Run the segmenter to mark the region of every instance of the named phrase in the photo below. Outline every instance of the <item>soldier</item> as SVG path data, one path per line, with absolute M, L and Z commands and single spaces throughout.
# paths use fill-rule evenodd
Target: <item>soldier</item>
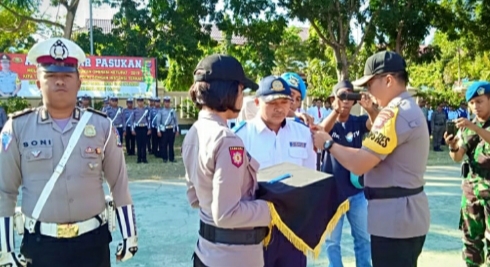
M 113 125 L 117 130 L 120 137 L 124 136 L 125 134 L 125 130 L 126 130 L 124 117 L 123 112 L 123 108 L 120 106 L 118 106 L 118 97 L 112 96 L 110 99 L 110 107 L 106 109 L 106 113 L 109 119 L 112 121 Z
M 260 163 L 260 170 L 274 165 L 287 162 L 315 170 L 316 166 L 316 154 L 313 148 L 310 129 L 291 120 L 286 120 L 286 116 L 291 108 L 291 90 L 288 84 L 284 79 L 274 76 L 268 76 L 261 81 L 255 102 L 259 106 L 258 115 L 248 122 L 242 122 L 232 130 L 241 138 L 247 151 Z M 277 228 L 273 228 L 272 237 L 272 241 L 264 252 L 265 267 L 306 267 L 307 262 L 305 254 L 296 248 L 284 235 L 279 232 Z
M 148 137 L 151 133 L 151 128 L 149 116 L 149 111 L 144 105 L 144 97 L 137 97 L 137 103 L 138 107 L 134 109 L 132 118 L 131 119 L 131 128 L 132 126 L 131 132 L 133 136 L 135 136 L 136 141 L 137 155 L 137 163 L 148 163 L 146 155 L 146 144 Z
M 433 145 L 433 150 L 437 152 L 443 151 L 440 147 L 441 143 L 440 141 L 444 134 L 446 121 L 447 121 L 447 116 L 443 109 L 443 107 L 441 103 L 437 108 L 432 114 L 431 121 L 431 126 L 433 138 L 432 137 Z
M 0 76 L 0 96 L 16 96 L 21 88 L 21 84 L 19 79 L 17 73 L 11 71 L 10 68 L 11 59 L 8 55 L 4 54 L 0 56 L 0 63 L 1 67 Z
M 150 113 L 151 129 L 151 150 L 152 148 L 151 154 L 158 158 L 161 157 L 159 149 L 159 144 L 161 140 L 160 139 L 158 135 L 158 130 L 157 115 L 161 110 L 161 102 L 160 98 L 156 97 L 155 99 L 154 97 L 154 107 L 150 110 L 149 115 Z
M 4 126 L 7 121 L 7 115 L 5 109 L 2 107 L 0 107 L 0 132 L 1 132 Z
M 126 100 L 127 107 L 123 111 L 124 120 L 125 124 L 125 129 L 124 133 L 125 139 L 126 151 L 129 157 L 130 156 L 134 156 L 135 154 L 135 137 L 136 136 L 132 135 L 132 131 L 131 120 L 134 115 L 133 100 L 131 97 Z
M 215 267 L 232 266 L 237 267 L 264 266 L 262 242 L 267 232 L 267 227 L 271 222 L 271 217 L 267 202 L 255 199 L 255 191 L 258 186 L 256 178 L 256 171 L 260 165 L 245 151 L 243 142 L 227 127 L 226 120 L 237 116 L 242 104 L 242 91 L 245 86 L 257 90 L 257 85 L 246 77 L 240 63 L 234 57 L 222 55 L 210 55 L 199 62 L 194 73 L 194 83 L 190 89 L 191 98 L 200 110 L 199 117 L 187 134 L 182 146 L 182 152 L 188 186 L 187 196 L 191 206 L 200 209 L 200 232 L 194 255 L 193 267 Z
M 169 96 L 165 96 L 164 99 L 164 106 L 161 110 L 158 115 L 157 121 L 158 129 L 158 136 L 161 137 L 160 144 L 160 152 L 165 164 L 168 160 L 171 162 L 175 162 L 174 151 L 174 147 L 175 137 L 179 135 L 179 130 L 177 116 L 175 110 L 171 108 L 171 100 Z
M 37 84 L 43 96 L 44 106 L 25 110 L 12 116 L 3 129 L 0 150 L 0 231 L 0 266 L 22 266 L 14 251 L 13 236 L 13 227 L 23 235 L 21 253 L 25 256 L 28 267 L 49 266 L 110 266 L 109 244 L 112 239 L 110 231 L 115 227 L 114 217 L 118 215 L 123 241 L 117 249 L 116 259 L 124 261 L 132 257 L 137 251 L 137 241 L 134 209 L 129 189 L 125 162 L 119 137 L 106 116 L 95 110 L 83 110 L 76 107 L 76 97 L 81 85 L 78 66 L 85 61 L 85 54 L 80 47 L 71 41 L 63 38 L 53 38 L 41 42 L 32 47 L 27 56 L 29 62 L 37 64 Z M 106 177 L 114 201 L 106 202 L 101 177 Z M 22 184 L 22 214 L 14 214 L 19 188 Z M 112 213 L 108 203 L 115 203 L 116 214 Z
M 384 107 L 378 114 L 367 137 L 363 140 L 362 149 L 343 146 L 335 142 L 328 133 L 319 131 L 314 134 L 316 148 L 323 146 L 345 169 L 359 176 L 364 174 L 364 190 L 368 205 L 368 231 L 371 236 L 371 253 L 373 267 L 415 267 L 423 247 L 430 223 L 428 200 L 423 188 L 430 142 L 424 115 L 415 101 L 406 90 L 409 79 L 405 61 L 399 54 L 389 51 L 382 51 L 368 58 L 365 65 L 363 78 L 353 82 L 354 86 L 365 87 L 378 105 Z
M 468 87 L 466 94 L 466 101 L 468 102 L 471 112 L 476 114 L 476 116 L 472 123 L 466 117 L 458 118 L 455 122 L 459 130 L 455 138 L 452 134 L 445 133 L 444 138 L 450 149 L 449 155 L 456 162 L 461 162 L 465 155 L 468 155 L 462 166 L 462 174 L 464 178 L 462 185 L 463 194 L 461 203 L 462 219 L 460 223 L 460 228 L 463 232 L 463 258 L 467 267 L 478 267 L 485 263 L 490 264 L 490 255 L 485 247 L 485 243 L 488 243 L 488 235 L 490 232 L 488 225 L 490 221 L 490 217 L 488 213 L 490 188 L 488 181 L 490 177 L 490 172 L 488 167 L 490 162 L 490 149 L 487 144 L 490 143 L 490 82 L 475 82 Z M 487 251 L 486 260 L 485 259 L 485 251 Z

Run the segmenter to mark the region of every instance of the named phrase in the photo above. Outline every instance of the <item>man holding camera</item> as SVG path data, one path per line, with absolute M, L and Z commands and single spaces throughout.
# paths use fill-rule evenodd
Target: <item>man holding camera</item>
M 486 260 L 485 259 L 485 242 L 488 242 L 489 226 L 490 218 L 488 214 L 488 210 L 490 195 L 490 184 L 487 182 L 490 177 L 490 155 L 490 148 L 488 144 L 490 143 L 490 82 L 476 82 L 468 87 L 466 94 L 466 99 L 471 110 L 476 116 L 473 122 L 463 117 L 456 120 L 455 125 L 459 130 L 455 137 L 453 133 L 447 132 L 443 135 L 450 149 L 450 157 L 456 162 L 460 162 L 466 153 L 467 158 L 462 165 L 462 175 L 464 178 L 462 185 L 463 193 L 461 204 L 461 213 L 460 228 L 463 232 L 463 258 L 467 267 L 476 267 L 485 263 L 490 264 L 490 256 L 487 251 Z
M 318 126 L 326 132 L 329 132 L 335 142 L 348 147 L 361 148 L 363 136 L 371 129 L 372 124 L 378 113 L 378 109 L 373 107 L 373 103 L 367 95 L 354 93 L 354 88 L 351 82 L 347 81 L 341 81 L 334 86 L 331 97 L 335 97 L 332 103 L 332 111 L 326 119 Z M 321 171 L 333 174 L 337 184 L 340 200 L 349 199 L 350 209 L 346 214 L 351 226 L 351 231 L 354 241 L 354 250 L 356 258 L 357 267 L 371 267 L 371 261 L 370 237 L 367 231 L 367 202 L 362 189 L 362 175 L 358 176 L 348 170 L 339 163 L 331 154 L 327 152 L 324 159 Z M 342 267 L 341 250 L 340 245 L 344 216 L 342 216 L 327 242 L 327 254 L 330 267 Z M 356 116 L 350 114 L 352 108 L 357 102 L 354 98 L 359 99 L 359 103 L 367 112 L 369 116 Z

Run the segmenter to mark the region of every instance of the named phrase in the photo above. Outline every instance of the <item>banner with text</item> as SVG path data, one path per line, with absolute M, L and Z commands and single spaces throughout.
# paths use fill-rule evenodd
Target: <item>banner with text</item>
M 123 98 L 141 96 L 150 97 L 156 95 L 156 60 L 153 58 L 129 57 L 99 56 L 87 56 L 86 60 L 80 68 L 80 72 L 82 84 L 78 97 L 86 95 L 93 97 L 117 96 Z M 10 63 L 6 60 L 2 60 L 0 64 L 0 96 L 7 96 L 16 95 L 24 97 L 40 97 L 41 94 L 36 85 L 36 65 L 26 61 L 26 54 L 7 54 L 10 59 Z

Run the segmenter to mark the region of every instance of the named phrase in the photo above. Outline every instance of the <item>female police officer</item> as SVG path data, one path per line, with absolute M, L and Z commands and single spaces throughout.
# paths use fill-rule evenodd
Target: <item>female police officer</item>
M 198 65 L 194 73 L 194 84 L 190 89 L 190 95 L 194 103 L 200 108 L 199 117 L 187 134 L 182 146 L 182 152 L 188 186 L 188 200 L 193 207 L 200 209 L 200 226 L 198 242 L 194 256 L 194 267 L 260 267 L 264 266 L 262 241 L 266 235 L 271 218 L 267 203 L 262 200 L 255 200 L 255 191 L 258 187 L 256 175 L 259 165 L 245 150 L 243 142 L 227 126 L 227 119 L 236 118 L 241 107 L 244 87 L 257 89 L 258 85 L 246 78 L 241 64 L 233 57 L 221 55 L 212 55 L 203 59 Z

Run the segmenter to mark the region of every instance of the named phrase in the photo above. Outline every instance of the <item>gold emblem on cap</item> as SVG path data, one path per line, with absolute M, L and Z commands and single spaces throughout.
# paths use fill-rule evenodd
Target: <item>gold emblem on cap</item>
M 84 129 L 84 135 L 87 137 L 94 137 L 96 134 L 96 130 L 94 126 L 92 125 L 86 125 Z
M 483 95 L 485 92 L 485 88 L 481 87 L 480 86 L 477 90 L 477 94 L 479 95 Z
M 294 77 L 290 77 L 289 81 L 292 86 L 297 87 L 299 86 L 299 82 L 298 79 L 297 79 Z
M 276 80 L 272 82 L 272 88 L 271 88 L 272 90 L 277 92 L 284 91 L 285 89 L 283 84 L 280 80 Z

